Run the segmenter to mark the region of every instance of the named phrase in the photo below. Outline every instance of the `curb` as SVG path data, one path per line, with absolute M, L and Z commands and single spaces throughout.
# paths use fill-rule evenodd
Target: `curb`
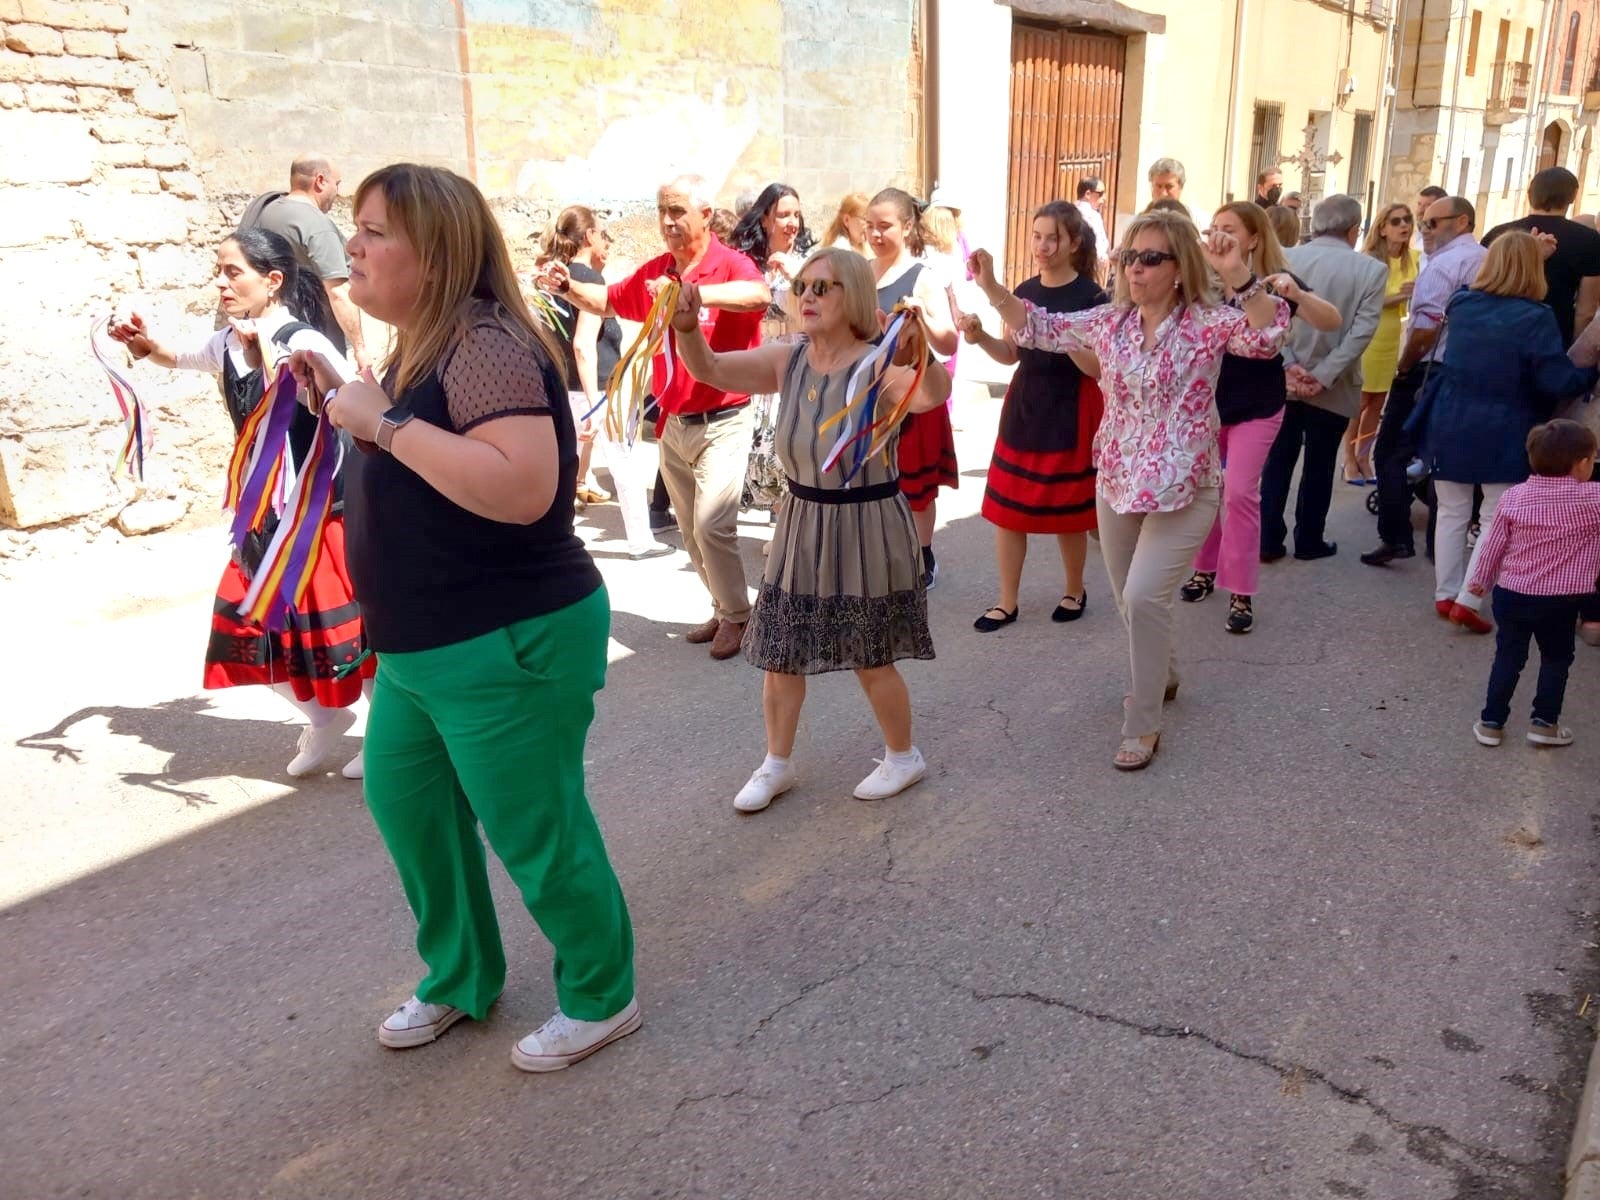
M 1565 1171 L 1566 1183 L 1564 1200 L 1600 1200 L 1600 1041 L 1597 1041 L 1591 1053 Z

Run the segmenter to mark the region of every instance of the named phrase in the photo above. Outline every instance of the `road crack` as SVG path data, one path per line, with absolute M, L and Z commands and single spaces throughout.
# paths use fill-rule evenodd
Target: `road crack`
M 866 966 L 870 960 L 862 960 L 820 980 L 803 985 L 798 993 L 775 1008 L 759 1020 L 754 1028 L 736 1044 L 740 1047 L 746 1046 L 757 1038 L 780 1014 L 802 1001 L 813 992 L 848 977 Z

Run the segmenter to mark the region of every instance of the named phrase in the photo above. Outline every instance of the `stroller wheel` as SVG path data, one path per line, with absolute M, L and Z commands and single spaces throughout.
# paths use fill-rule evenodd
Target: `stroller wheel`
M 1379 496 L 1376 488 L 1368 490 L 1365 500 L 1365 505 L 1368 512 L 1375 516 L 1379 513 Z

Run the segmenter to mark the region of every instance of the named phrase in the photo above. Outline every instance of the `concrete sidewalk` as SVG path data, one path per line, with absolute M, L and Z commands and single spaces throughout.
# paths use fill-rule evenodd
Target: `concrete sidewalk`
M 1184 679 L 1156 764 L 1137 776 L 1112 771 L 1127 651 L 1095 556 L 1085 620 L 1061 627 L 1047 620 L 1062 588 L 1052 546 L 1035 540 L 1017 625 L 983 636 L 970 623 L 994 599 L 991 532 L 976 514 L 998 403 L 961 403 L 963 487 L 941 501 L 940 585 L 930 598 L 938 660 L 906 667 L 930 778 L 894 802 L 861 805 L 848 792 L 882 750 L 863 697 L 848 677 L 813 682 L 797 754 L 802 784 L 762 815 L 738 818 L 730 799 L 761 756 L 760 678 L 743 662 L 716 663 L 680 637 L 708 611 L 684 556 L 628 562 L 614 505 L 582 520 L 614 599 L 613 662 L 590 747 L 591 792 L 635 917 L 644 1030 L 567 1073 L 532 1079 L 507 1062 L 512 1043 L 552 1010 L 549 950 L 495 868 L 512 979 L 490 1018 L 413 1052 L 382 1051 L 372 1030 L 418 979 L 409 914 L 355 784 L 283 775 L 298 728 L 271 694 L 196 691 L 221 535 L 202 531 L 94 551 L 47 570 L 29 563 L 1 591 L 11 634 L 0 723 L 0 942 L 5 948 L 0 1196 L 96 1198 L 815 1197 L 1328 1198 L 1559 1197 L 1595 1014 L 1596 854 L 1600 652 L 1581 647 L 1566 713 L 1580 740 L 1568 751 L 1477 747 L 1470 734 L 1493 648 L 1436 620 L 1425 560 L 1374 571 L 1355 561 L 1374 536 L 1357 489 L 1339 487 L 1333 560 L 1266 567 L 1251 636 L 1224 633 L 1225 596 L 1178 611 Z M 768 526 L 742 525 L 752 581 Z

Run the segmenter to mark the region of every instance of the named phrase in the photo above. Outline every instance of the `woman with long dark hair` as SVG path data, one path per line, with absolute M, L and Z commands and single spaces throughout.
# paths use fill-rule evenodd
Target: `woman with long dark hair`
M 870 263 L 876 284 L 879 309 L 888 316 L 901 302 L 920 311 L 931 351 L 948 356 L 957 348 L 959 337 L 950 316 L 950 303 L 920 257 L 926 249 L 919 202 L 899 188 L 886 188 L 875 195 L 868 210 L 868 239 L 873 255 Z M 936 519 L 936 499 L 940 487 L 959 487 L 959 473 L 948 406 L 910 414 L 901 429 L 898 451 L 899 483 L 913 514 L 923 558 L 925 590 L 936 586 L 937 568 L 932 543 Z
M 962 318 L 962 334 L 1002 365 L 1018 364 L 1003 403 L 981 514 L 995 526 L 999 600 L 973 623 L 975 629 L 988 633 L 1018 620 L 1018 595 L 1029 534 L 1055 534 L 1066 578 L 1062 596 L 1051 615 L 1057 623 L 1081 619 L 1088 600 L 1084 580 L 1088 533 L 1096 525 L 1095 472 L 1090 448 L 1104 409 L 1099 387 L 1069 356 L 1035 349 L 1019 349 L 1009 329 L 999 339 L 984 332 L 979 317 L 969 313 Z M 1034 214 L 1031 243 L 1037 274 L 1018 286 L 1014 295 L 1050 313 L 1079 311 L 1106 303 L 1110 299 L 1094 280 L 1099 249 L 1078 207 L 1065 201 L 1052 201 Z
M 358 230 L 349 242 L 352 301 L 398 331 L 384 382 L 339 383 L 314 354 L 294 356 L 307 387 L 322 391 L 331 422 L 375 448 L 356 472 L 350 488 L 350 559 L 374 647 L 381 657 L 367 739 L 367 803 L 396 866 L 417 922 L 417 948 L 428 970 L 413 996 L 379 1025 L 378 1041 L 394 1050 L 430 1043 L 464 1016 L 482 1020 L 504 986 L 506 965 L 479 827 L 553 947 L 558 1011 L 511 1051 L 517 1068 L 537 1072 L 561 1069 L 641 1027 L 634 995 L 632 932 L 626 905 L 585 793 L 584 746 L 607 665 L 609 602 L 599 573 L 572 528 L 578 444 L 556 336 L 526 307 L 501 230 L 474 184 L 442 168 L 398 163 L 369 175 L 354 195 Z
M 355 719 L 350 709 L 374 669 L 369 659 L 361 670 L 336 679 L 334 670 L 358 660 L 365 651 L 365 635 L 345 564 L 342 506 L 336 490 L 334 509 L 322 534 L 322 550 L 301 608 L 290 612 L 285 630 L 270 632 L 241 618 L 238 612 L 276 521 L 250 539 L 225 567 L 218 589 L 205 661 L 204 686 L 211 689 L 252 684 L 268 684 L 298 708 L 309 721 L 287 770 L 293 776 L 309 776 L 327 768 L 340 740 Z M 199 342 L 175 346 L 155 336 L 138 313 L 110 325 L 110 336 L 127 347 L 132 356 L 168 368 L 202 371 L 220 376 L 224 402 L 237 434 L 262 400 L 279 363 L 299 349 L 323 354 L 340 380 L 354 379 L 354 371 L 317 327 L 332 321 L 323 284 L 312 269 L 298 265 L 292 246 L 278 233 L 254 227 L 234 231 L 217 248 L 215 287 L 230 324 Z M 289 449 L 295 464 L 303 463 L 317 426 L 309 410 L 299 408 L 289 430 Z M 342 769 L 348 779 L 362 776 L 362 758 L 359 754 Z

